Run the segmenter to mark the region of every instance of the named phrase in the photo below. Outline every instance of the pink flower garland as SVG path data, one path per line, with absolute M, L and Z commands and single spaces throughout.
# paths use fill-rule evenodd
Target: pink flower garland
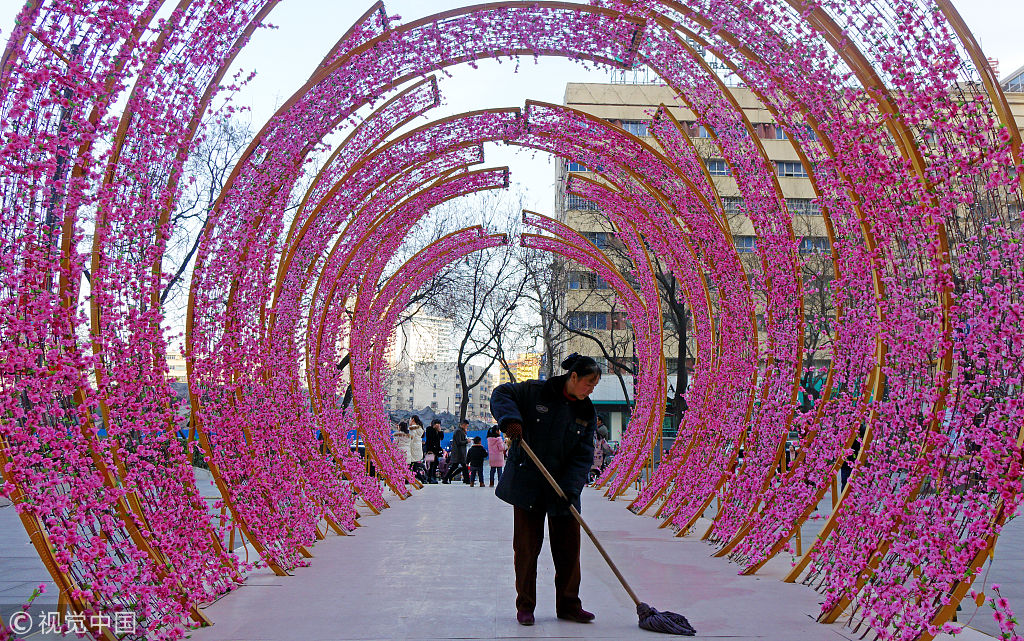
M 348 431 L 357 430 L 379 463 L 378 471 L 399 493 L 412 478 L 389 443 L 382 385 L 384 347 L 408 298 L 447 262 L 508 240 L 465 229 L 425 249 L 386 279 L 387 263 L 410 228 L 437 203 L 480 190 L 507 186 L 505 171 L 467 171 L 483 160 L 483 142 L 507 142 L 601 167 L 605 184 L 572 179 L 566 191 L 597 202 L 611 217 L 635 267 L 636 290 L 616 281 L 633 328 L 640 365 L 636 409 L 619 458 L 601 481 L 620 494 L 638 475 L 662 420 L 666 385 L 657 290 L 646 252 L 653 252 L 678 279 L 693 315 L 698 353 L 688 400 L 690 407 L 667 463 L 648 479 L 634 505 L 653 505 L 681 529 L 690 527 L 716 497 L 723 507 L 712 521 L 707 537 L 753 572 L 785 546 L 825 493 L 863 431 L 860 460 L 825 533 L 797 570 L 825 594 L 824 618 L 853 606 L 881 639 L 931 638 L 966 594 L 979 563 L 1021 501 L 1024 253 L 1006 203 L 1020 205 L 1019 132 L 1003 122 L 943 12 L 908 0 L 601 2 L 591 5 L 488 6 L 401 25 L 376 8 L 338 41 L 306 83 L 259 134 L 228 182 L 206 229 L 190 288 L 187 342 L 192 412 L 231 518 L 217 525 L 191 479 L 190 452 L 175 436 L 175 406 L 164 359 L 169 340 L 158 296 L 167 279 L 160 271 L 183 164 L 201 135 L 224 70 L 275 2 L 200 0 L 154 24 L 158 2 L 51 0 L 24 8 L 0 67 L 3 88 L 0 190 L 4 487 L 28 521 L 45 530 L 57 580 L 78 613 L 132 611 L 139 636 L 178 638 L 199 619 L 195 606 L 233 588 L 246 568 L 225 545 L 233 526 L 243 531 L 265 562 L 279 572 L 303 564 L 322 527 L 355 527 L 355 493 L 377 509 L 387 506 L 376 482 L 351 452 Z M 744 209 L 756 230 L 761 271 L 748 280 L 734 248 L 720 198 L 682 128 L 662 110 L 650 127 L 660 150 L 580 112 L 534 102 L 518 109 L 460 114 L 386 142 L 400 128 L 439 104 L 436 81 L 408 82 L 465 61 L 565 55 L 584 63 L 651 66 L 691 109 L 736 178 Z M 800 152 L 831 235 L 835 277 L 828 285 L 800 280 L 797 244 L 773 169 L 740 109 L 680 33 L 712 50 L 763 102 Z M 811 413 L 793 404 L 802 372 L 803 300 L 825 286 L 837 312 L 830 344 L 829 383 Z M 615 281 L 609 266 L 580 237 L 538 216 L 529 220 L 558 237 L 524 236 L 524 244 L 557 252 Z M 360 107 L 379 107 L 338 146 L 286 222 L 291 191 L 325 136 L 349 126 Z M 802 433 L 801 454 L 785 474 L 774 465 L 786 431 Z M 355 396 L 348 411 L 337 404 L 349 381 Z M 995 611 L 1009 627 L 1013 615 L 1000 596 Z M 766 341 L 759 345 L 754 318 L 763 314 Z M 89 256 L 80 247 L 94 225 Z M 76 303 L 88 295 L 91 318 Z

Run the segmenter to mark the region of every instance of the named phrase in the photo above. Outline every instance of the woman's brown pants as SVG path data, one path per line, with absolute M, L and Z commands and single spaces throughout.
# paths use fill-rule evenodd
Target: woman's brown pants
M 581 609 L 579 590 L 581 578 L 580 561 L 580 526 L 572 515 L 559 516 L 547 516 L 550 545 L 555 572 L 556 613 L 573 613 Z M 516 605 L 517 611 L 533 612 L 536 605 L 536 585 L 537 563 L 544 538 L 545 510 L 530 511 L 514 506 L 514 521 L 513 544 L 517 594 Z

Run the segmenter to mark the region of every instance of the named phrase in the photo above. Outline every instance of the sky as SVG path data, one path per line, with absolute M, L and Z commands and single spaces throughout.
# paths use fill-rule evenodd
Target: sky
M 236 104 L 250 107 L 254 128 L 258 130 L 277 108 L 300 87 L 324 55 L 350 26 L 371 4 L 370 0 L 282 0 L 267 19 L 277 28 L 259 30 L 235 62 L 234 69 L 256 72 L 256 77 L 235 98 Z M 524 58 L 518 74 L 511 63 L 483 62 L 476 71 L 464 65 L 451 69 L 453 78 L 441 77 L 442 107 L 430 114 L 432 118 L 469 110 L 493 107 L 522 106 L 527 98 L 554 103 L 562 103 L 566 82 L 608 82 L 610 72 L 584 69 L 579 65 L 562 59 L 542 59 L 539 64 Z M 1024 65 L 1024 46 L 1019 31 L 1024 22 L 1024 3 L 1019 0 L 954 0 L 955 4 L 988 55 L 1000 60 L 1000 74 L 1005 75 Z M 488 166 L 510 165 L 513 183 L 521 185 L 527 207 L 545 213 L 552 213 L 555 164 L 548 155 L 489 144 L 486 150 Z M 471 4 L 449 0 L 385 0 L 387 13 L 406 22 L 441 11 Z M 15 0 L 3 0 L 0 4 L 0 27 L 5 41 L 20 3 Z
M 308 78 L 309 70 L 315 67 L 341 34 L 372 5 L 369 0 L 359 2 L 330 0 L 283 0 L 267 19 L 278 28 L 261 30 L 235 62 L 237 68 L 257 71 L 258 76 L 237 100 L 252 107 L 254 123 L 261 123 Z M 544 58 L 538 63 L 524 59 L 517 74 L 512 64 L 484 61 L 476 71 L 464 65 L 450 69 L 453 77 L 439 78 L 443 106 L 429 114 L 431 118 L 482 108 L 521 106 L 529 99 L 562 104 L 566 82 L 610 82 L 610 71 L 584 69 L 581 65 L 561 59 Z M 1019 31 L 1024 22 L 1024 3 L 1020 0 L 954 0 L 955 5 L 979 41 L 986 55 L 1000 60 L 1000 75 L 1006 75 L 1024 65 L 1024 43 Z M 553 214 L 556 163 L 549 155 L 490 143 L 485 148 L 487 166 L 510 166 L 512 183 L 520 185 L 525 207 L 542 213 Z M 442 11 L 476 3 L 445 0 L 384 0 L 389 16 L 400 16 L 403 24 Z
M 249 107 L 254 133 L 299 88 L 341 35 L 372 5 L 372 0 L 282 0 L 267 19 L 275 28 L 258 29 L 227 75 L 229 79 L 235 71 L 256 72 L 255 78 L 234 98 L 235 105 Z M 439 76 L 442 106 L 427 115 L 432 119 L 471 110 L 495 107 L 523 106 L 527 99 L 562 104 L 566 82 L 610 82 L 610 71 L 587 69 L 561 58 L 541 58 L 539 63 L 524 57 L 517 74 L 513 62 L 482 61 L 475 71 L 466 65 L 450 68 L 451 77 Z M 1024 0 L 952 0 L 987 55 L 998 60 L 1001 79 L 1024 65 L 1024 41 L 1019 34 L 1024 21 Z M 513 195 L 524 207 L 547 215 L 555 214 L 556 161 L 547 154 L 489 143 L 485 148 L 486 166 L 510 166 Z M 448 0 L 384 0 L 387 13 L 404 23 L 445 10 L 477 3 Z M 0 0 L 0 41 L 5 43 L 22 0 Z M 167 8 L 178 3 L 167 0 Z
M 250 106 L 252 122 L 256 130 L 305 82 L 311 71 L 336 41 L 372 4 L 371 0 L 282 0 L 267 19 L 277 28 L 259 30 L 234 63 L 234 70 L 256 71 L 256 78 L 234 98 L 236 104 Z M 562 104 L 566 82 L 609 82 L 609 71 L 589 70 L 566 60 L 548 58 L 537 64 L 525 58 L 517 74 L 512 63 L 482 62 L 476 71 L 464 65 L 450 69 L 453 77 L 442 77 L 440 84 L 443 106 L 429 114 L 431 118 L 482 108 L 522 106 L 527 98 Z M 1000 75 L 1004 76 L 1024 65 L 1024 41 L 1019 34 L 1024 21 L 1024 3 L 1020 0 L 954 0 L 955 5 L 971 28 L 986 54 L 1000 61 Z M 547 155 L 499 145 L 488 145 L 485 151 L 488 166 L 510 165 L 512 183 L 521 185 L 525 198 L 524 206 L 542 213 L 553 213 L 555 162 Z M 387 13 L 406 22 L 448 9 L 475 4 L 448 0 L 385 0 Z M 17 0 L 1 0 L 0 5 L 0 38 L 5 41 L 21 2 Z

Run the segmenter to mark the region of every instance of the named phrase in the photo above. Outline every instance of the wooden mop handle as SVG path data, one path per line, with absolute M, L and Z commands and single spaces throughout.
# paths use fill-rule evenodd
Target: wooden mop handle
M 555 491 L 567 504 L 572 514 L 591 540 L 631 598 L 635 605 L 639 605 L 640 601 L 594 534 L 558 484 L 525 441 L 521 438 L 518 443 L 525 451 L 533 462 Z

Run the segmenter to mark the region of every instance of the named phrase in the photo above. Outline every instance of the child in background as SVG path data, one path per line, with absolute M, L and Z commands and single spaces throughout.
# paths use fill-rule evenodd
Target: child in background
M 489 454 L 488 461 L 490 468 L 490 474 L 489 485 L 493 487 L 495 484 L 495 474 L 500 482 L 505 458 L 505 453 L 507 446 L 497 426 L 493 426 L 488 432 L 487 449 Z
M 470 487 L 475 486 L 475 479 L 479 477 L 481 487 L 485 487 L 483 479 L 483 463 L 488 454 L 486 449 L 481 445 L 481 437 L 477 436 L 473 438 L 473 444 L 469 449 L 467 453 L 467 460 L 470 471 Z
M 444 478 L 447 473 L 449 464 L 447 452 L 445 449 L 441 449 L 437 455 L 438 466 L 437 469 L 437 478 Z

